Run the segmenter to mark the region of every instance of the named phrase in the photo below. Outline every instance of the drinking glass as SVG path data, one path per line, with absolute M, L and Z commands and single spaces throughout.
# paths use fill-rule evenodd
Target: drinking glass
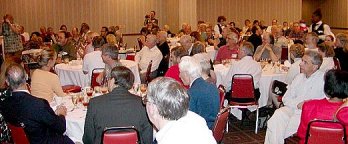
M 147 87 L 147 85 L 145 84 L 140 84 L 140 89 L 142 96 L 146 93 Z
M 93 94 L 93 88 L 89 87 L 86 88 L 86 93 L 88 97 L 91 97 Z
M 73 109 L 75 109 L 77 105 L 78 101 L 78 96 L 76 94 L 72 94 L 71 97 L 72 102 L 74 106 Z

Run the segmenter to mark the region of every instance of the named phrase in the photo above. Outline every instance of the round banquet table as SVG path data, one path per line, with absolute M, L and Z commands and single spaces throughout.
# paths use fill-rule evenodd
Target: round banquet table
M 258 103 L 260 108 L 266 106 L 269 96 L 269 92 L 271 83 L 275 80 L 284 81 L 286 76 L 286 72 L 281 72 L 281 71 L 277 73 L 272 69 L 267 70 L 263 69 L 262 74 L 259 83 L 259 87 L 261 95 L 260 96 Z M 220 64 L 216 64 L 218 65 L 214 65 L 214 71 L 216 75 L 217 79 L 216 86 L 218 86 L 221 84 L 223 84 L 223 80 L 225 79 L 228 72 L 231 66 L 231 64 L 225 64 L 227 65 Z M 232 64 L 234 62 L 233 60 Z
M 90 82 L 87 74 L 84 74 L 82 70 L 82 61 L 72 61 L 68 63 L 70 64 L 63 64 L 65 63 L 57 64 L 55 67 L 55 71 L 57 74 L 60 80 L 61 85 L 77 85 L 82 87 L 82 88 L 90 85 Z M 135 84 L 141 83 L 138 69 L 138 65 L 136 62 L 128 60 L 120 60 L 121 64 L 129 68 L 133 73 L 135 77 L 134 82 Z

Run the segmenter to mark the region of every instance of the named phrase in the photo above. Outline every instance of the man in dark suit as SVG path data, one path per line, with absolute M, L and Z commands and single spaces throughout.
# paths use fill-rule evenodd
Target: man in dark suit
M 40 144 L 44 143 L 51 144 L 56 144 L 73 143 L 68 137 L 63 135 L 66 129 L 66 124 L 64 116 L 66 115 L 66 108 L 63 106 L 58 106 L 56 111 L 54 112 L 46 100 L 32 96 L 27 89 L 26 84 L 26 79 L 24 68 L 17 64 L 11 64 L 7 69 L 5 74 L 7 86 L 8 84 L 13 91 L 12 95 L 1 99 L 0 104 L 0 110 L 5 120 L 10 123 L 15 125 L 19 125 L 23 126 L 25 132 L 28 137 L 30 143 L 36 143 Z
M 153 130 L 151 124 L 147 117 L 145 108 L 142 104 L 141 98 L 132 94 L 128 90 L 133 87 L 134 77 L 132 71 L 127 68 L 123 66 L 117 66 L 111 70 L 111 76 L 114 80 L 114 85 L 111 92 L 107 94 L 91 99 L 88 107 L 86 119 L 84 129 L 83 142 L 86 144 L 101 143 L 102 133 L 105 127 L 130 126 L 135 126 L 140 133 L 141 143 L 148 144 L 152 142 L 153 136 L 152 138 Z
M 217 87 L 215 85 L 211 84 L 204 80 L 201 76 L 202 69 L 199 63 L 194 58 L 187 56 L 186 56 L 182 58 L 180 64 L 179 62 L 180 77 L 185 85 L 190 85 L 190 88 L 188 90 L 188 95 L 190 96 L 189 109 L 194 112 L 203 117 L 206 121 L 209 128 L 211 130 L 215 121 L 215 118 L 219 110 L 219 96 Z

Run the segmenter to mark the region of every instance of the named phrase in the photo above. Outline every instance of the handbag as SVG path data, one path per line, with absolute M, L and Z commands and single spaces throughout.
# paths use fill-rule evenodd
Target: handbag
M 282 96 L 283 96 L 287 90 L 287 84 L 283 82 L 276 80 L 274 80 L 273 83 L 271 90 L 273 91 L 271 92 L 277 95 Z

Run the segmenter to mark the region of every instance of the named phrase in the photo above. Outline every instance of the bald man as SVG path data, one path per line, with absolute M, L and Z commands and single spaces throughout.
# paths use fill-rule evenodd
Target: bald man
M 141 82 L 145 82 L 145 74 L 147 70 L 147 68 L 150 62 L 152 61 L 152 64 L 150 76 L 151 79 L 156 77 L 157 75 L 157 70 L 161 61 L 163 57 L 161 52 L 156 45 L 157 43 L 157 37 L 156 35 L 148 34 L 146 40 L 144 44 L 144 47 L 137 53 L 135 57 L 135 61 L 139 64 L 140 74 Z

